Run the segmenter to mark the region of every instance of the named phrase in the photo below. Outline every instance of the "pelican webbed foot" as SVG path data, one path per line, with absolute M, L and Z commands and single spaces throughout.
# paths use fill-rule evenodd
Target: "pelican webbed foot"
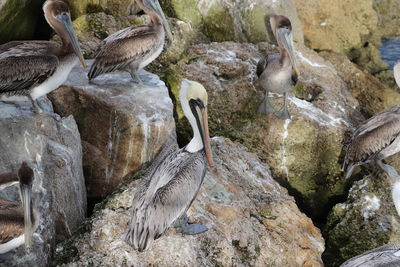
M 263 114 L 268 114 L 276 112 L 273 104 L 268 96 L 268 92 L 267 92 L 264 98 L 264 99 L 260 105 L 258 109 L 258 113 Z
M 185 214 L 175 223 L 176 231 L 185 235 L 194 235 L 202 233 L 208 230 L 208 229 L 209 228 L 204 225 L 196 223 L 190 223 L 189 224 L 187 215 Z
M 41 105 L 39 100 L 38 99 L 34 100 L 31 98 L 30 98 L 32 105 L 32 106 L 34 113 L 41 115 L 48 115 L 55 119 L 56 121 L 60 121 L 61 120 L 61 116 L 55 113 L 50 110 L 45 110 Z
M 278 118 L 285 119 L 291 119 L 291 116 L 288 110 L 287 102 L 288 94 L 289 93 L 284 93 L 284 103 L 281 109 L 276 112 L 275 114 Z
M 377 161 L 378 166 L 384 171 L 386 172 L 388 176 L 393 180 L 391 181 L 396 181 L 399 177 L 399 175 L 395 168 L 387 164 L 385 164 L 381 161 L 383 160 L 378 160 L 380 161 Z

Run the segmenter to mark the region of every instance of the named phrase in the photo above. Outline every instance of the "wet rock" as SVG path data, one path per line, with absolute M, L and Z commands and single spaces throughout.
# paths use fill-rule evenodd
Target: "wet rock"
M 333 266 L 339 266 L 341 263 L 350 258 L 382 245 L 399 240 L 400 236 L 400 219 L 393 204 L 391 194 L 391 181 L 385 174 L 381 173 L 379 175 L 373 174 L 368 175 L 362 180 L 355 182 L 349 193 L 347 201 L 335 206 L 329 216 L 325 231 L 327 233 L 326 238 L 327 247 L 323 255 L 324 262 L 328 262 Z
M 345 84 L 331 64 L 309 49 L 301 45 L 297 45 L 301 73 L 300 84 L 293 90 L 296 96 L 289 96 L 289 108 L 293 116 L 292 120 L 281 120 L 271 115 L 265 116 L 257 113 L 257 109 L 262 100 L 264 92 L 254 85 L 256 80 L 255 68 L 259 58 L 267 52 L 277 51 L 275 47 L 267 43 L 257 45 L 226 42 L 222 43 L 203 44 L 192 46 L 187 53 L 187 57 L 167 71 L 166 80 L 176 101 L 178 137 L 187 141 L 192 132 L 181 112 L 177 95 L 182 77 L 201 82 L 209 93 L 209 124 L 212 135 L 222 135 L 241 142 L 271 166 L 274 177 L 289 189 L 290 193 L 296 196 L 297 203 L 314 219 L 323 220 L 335 199 L 346 195 L 345 182 L 342 178 L 340 154 L 347 130 L 352 129 L 354 123 L 364 119 L 357 110 L 358 101 L 352 97 Z
M 0 0 L 0 44 L 8 42 L 14 40 L 22 40 L 31 39 L 34 35 L 39 16 L 43 16 L 42 8 L 43 0 L 23 0 L 19 1 L 9 0 Z
M 155 241 L 150 251 L 138 253 L 123 241 L 123 234 L 129 219 L 129 210 L 138 180 L 113 196 L 105 203 L 104 208 L 97 211 L 90 222 L 91 231 L 76 237 L 75 241 L 58 246 L 57 260 L 61 260 L 63 254 L 67 263 L 59 266 L 84 266 L 89 264 L 111 266 L 135 266 L 139 265 L 164 266 L 237 266 L 323 266 L 319 256 L 324 248 L 324 243 L 319 231 L 305 215 L 299 211 L 292 197 L 272 179 L 267 167 L 253 154 L 249 153 L 245 147 L 236 144 L 225 138 L 213 138 L 214 168 L 208 171 L 201 189 L 189 212 L 193 220 L 206 224 L 210 229 L 201 235 L 185 236 L 175 232 L 173 228 L 168 230 L 165 235 Z M 65 255 L 66 251 L 76 251 L 75 255 Z
M 212 41 L 230 41 L 251 42 L 256 43 L 262 41 L 274 41 L 272 34 L 266 26 L 265 21 L 266 15 L 274 13 L 288 16 L 291 20 L 294 28 L 294 35 L 296 40 L 301 43 L 303 42 L 303 35 L 301 29 L 301 23 L 297 16 L 296 10 L 292 0 L 281 0 L 277 1 L 273 0 L 238 1 L 230 0 L 226 1 L 218 0 L 189 0 L 185 1 L 175 0 L 170 1 L 164 0 L 160 0 L 163 7 L 168 14 L 181 20 L 190 23 L 206 35 Z
M 398 26 L 400 24 L 400 2 L 395 0 L 373 0 L 373 7 L 376 12 L 378 16 L 378 25 L 379 31 L 382 36 L 387 38 L 390 37 L 400 36 L 400 30 Z
M 158 77 L 146 72 L 139 73 L 147 86 L 140 86 L 132 82 L 131 76 L 125 72 L 110 73 L 98 77 L 89 83 L 86 76 L 87 72 L 82 70 L 81 66 L 76 66 L 72 71 L 67 81 L 57 90 L 50 95 L 56 112 L 64 116 L 73 115 L 76 119 L 81 136 L 83 149 L 83 166 L 89 197 L 104 197 L 115 190 L 131 174 L 136 171 L 144 164 L 151 161 L 158 152 L 166 140 L 175 130 L 175 125 L 173 117 L 173 106 L 168 94 L 168 90 Z
M 33 114 L 29 100 L 24 102 L 6 103 L 0 102 L 0 127 L 1 131 L 0 138 L 0 173 L 17 172 L 22 161 L 26 161 L 34 171 L 35 175 L 33 186 L 33 206 L 38 212 L 38 227 L 33 236 L 33 248 L 31 253 L 27 254 L 22 246 L 18 248 L 12 256 L 6 261 L 0 262 L 0 266 L 47 266 L 50 262 L 55 243 L 64 240 L 72 234 L 83 221 L 86 211 L 86 188 L 84 182 L 82 166 L 82 151 L 80 137 L 75 120 L 70 116 L 56 121 L 52 116 Z M 18 189 L 18 183 L 1 189 L 1 195 L 11 201 L 19 201 Z M 51 103 L 45 97 L 42 104 L 51 112 Z
M 324 51 L 319 54 L 332 63 L 337 71 L 338 75 L 344 80 L 352 95 L 359 101 L 361 110 L 365 115 L 371 116 L 378 113 L 391 106 L 400 102 L 400 94 L 389 88 L 382 83 L 377 78 L 366 72 L 362 71 L 345 56 L 334 52 L 326 52 Z

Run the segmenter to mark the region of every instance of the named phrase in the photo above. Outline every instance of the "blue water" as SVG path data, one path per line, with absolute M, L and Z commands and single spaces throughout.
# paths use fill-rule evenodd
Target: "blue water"
M 390 65 L 390 69 L 393 70 L 393 66 L 394 66 L 396 62 L 400 60 L 400 38 L 391 38 L 387 39 L 383 39 L 381 49 L 380 48 L 381 57 L 384 61 Z

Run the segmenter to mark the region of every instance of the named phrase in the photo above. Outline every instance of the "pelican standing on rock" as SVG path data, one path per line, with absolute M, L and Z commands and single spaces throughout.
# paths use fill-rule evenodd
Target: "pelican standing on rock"
M 31 99 L 34 109 L 39 113 L 43 112 L 35 100 L 59 87 L 67 78 L 70 72 L 76 63 L 78 58 L 85 68 L 85 63 L 75 34 L 73 28 L 68 7 L 63 1 L 57 0 L 47 0 L 43 5 L 43 9 L 46 21 L 55 31 L 61 38 L 63 44 L 47 41 L 13 41 L 0 46 L 0 95 L 10 96 L 15 95 L 22 95 L 27 96 Z
M 25 244 L 25 248 L 30 249 L 32 245 L 32 234 L 37 225 L 37 219 L 35 219 L 35 213 L 31 205 L 32 188 L 34 177 L 33 171 L 26 162 L 23 162 L 18 172 L 18 178 L 19 182 L 20 194 L 22 205 L 2 199 L 0 199 L 0 256 L 18 247 L 23 244 Z M 13 175 L 4 175 L 0 177 L 5 179 L 0 180 L 0 185 L 11 181 L 5 178 Z
M 287 104 L 288 93 L 290 92 L 293 84 L 297 82 L 297 78 L 299 75 L 296 58 L 293 46 L 291 21 L 287 17 L 279 15 L 271 15 L 270 18 L 271 29 L 277 41 L 280 50 L 280 54 L 267 55 L 258 62 L 257 67 L 258 83 L 266 92 L 264 99 L 258 110 L 259 113 L 266 114 L 275 112 L 274 106 L 271 102 L 268 95 L 269 92 L 284 94 L 284 104 L 280 110 L 276 114 L 279 118 L 286 119 L 290 119 L 291 117 L 288 111 Z
M 207 165 L 212 166 L 212 156 L 208 128 L 207 103 L 208 98 L 207 93 L 203 86 L 196 82 L 184 80 L 180 93 L 180 99 L 182 108 L 192 127 L 194 136 L 186 146 L 167 155 L 163 160 L 159 160 L 157 164 L 141 182 L 135 195 L 132 207 L 132 217 L 125 234 L 125 240 L 135 249 L 141 251 L 149 249 L 155 239 L 159 238 L 174 222 L 180 233 L 193 235 L 207 231 L 207 227 L 200 224 L 189 224 L 186 212 L 195 198 L 201 186 L 206 173 Z
M 150 18 L 150 24 L 141 26 L 125 28 L 107 37 L 99 46 L 97 51 L 95 60 L 89 71 L 88 76 L 89 80 L 91 80 L 99 75 L 119 70 L 129 72 L 134 81 L 141 84 L 142 82 L 138 74 L 138 70 L 148 65 L 160 55 L 163 49 L 165 40 L 165 30 L 169 39 L 172 39 L 172 34 L 165 16 L 158 1 L 159 0 L 135 0 L 139 6 Z
M 345 173 L 345 177 L 349 178 L 352 174 L 355 167 L 361 165 L 368 163 L 375 163 L 392 179 L 392 198 L 397 211 L 400 217 L 400 177 L 396 170 L 391 166 L 382 162 L 382 160 L 399 152 L 400 152 L 400 104 L 396 104 L 384 111 L 374 116 L 362 123 L 353 134 L 345 156 L 343 167 Z M 400 63 L 397 63 L 394 69 L 394 76 L 399 87 L 400 85 Z

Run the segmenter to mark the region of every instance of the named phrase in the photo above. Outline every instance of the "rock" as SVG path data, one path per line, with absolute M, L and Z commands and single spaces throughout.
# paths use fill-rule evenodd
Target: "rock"
M 82 151 L 80 137 L 75 120 L 70 116 L 56 121 L 52 116 L 33 114 L 29 100 L 24 102 L 6 103 L 0 102 L 0 127 L 1 131 L 0 140 L 0 173 L 17 172 L 22 161 L 27 161 L 34 171 L 35 175 L 33 187 L 33 207 L 39 212 L 39 225 L 33 236 L 33 248 L 31 254 L 26 254 L 23 247 L 19 247 L 11 258 L 4 262 L 0 262 L 0 266 L 47 266 L 50 262 L 55 243 L 64 240 L 72 234 L 82 222 L 86 213 L 86 190 L 82 168 Z M 12 186 L 7 187 L 2 190 L 2 196 L 12 201 L 19 201 L 18 189 L 18 182 Z M 44 97 L 44 105 L 51 111 L 51 103 Z
M 294 30 L 294 37 L 296 41 L 303 43 L 303 35 L 301 29 L 301 24 L 298 18 L 295 7 L 292 0 L 268 0 L 240 1 L 230 0 L 226 1 L 218 0 L 185 0 L 187 1 L 174 0 L 170 1 L 164 0 L 159 1 L 169 16 L 175 17 L 186 22 L 191 23 L 193 27 L 198 29 L 206 35 L 212 41 L 220 42 L 223 41 L 230 41 L 251 42 L 256 43 L 262 41 L 274 41 L 272 34 L 267 28 L 265 24 L 265 16 L 274 13 L 288 16 L 292 22 Z
M 123 17 L 129 15 L 131 10 L 131 6 L 133 5 L 135 0 L 101 0 L 103 1 L 95 0 L 69 0 L 68 4 L 69 4 L 71 11 L 75 18 L 76 18 L 82 15 L 87 14 L 99 12 L 103 12 L 110 15 L 118 17 Z
M 398 26 L 400 23 L 400 2 L 395 0 L 373 0 L 373 7 L 376 12 L 378 16 L 378 26 L 381 36 L 386 38 L 398 36 L 400 35 L 400 30 Z
M 343 55 L 333 52 L 324 51 L 319 54 L 322 56 L 333 64 L 339 75 L 345 82 L 350 90 L 353 96 L 359 101 L 361 110 L 365 114 L 371 116 L 378 113 L 391 106 L 400 102 L 400 94 L 389 88 L 382 83 L 369 73 L 362 71 Z
M 294 90 L 297 97 L 289 96 L 289 108 L 293 116 L 292 120 L 281 120 L 272 116 L 257 115 L 257 109 L 264 95 L 263 91 L 254 86 L 256 79 L 255 68 L 260 57 L 268 51 L 276 51 L 276 47 L 263 43 L 259 45 L 226 42 L 222 43 L 202 44 L 193 46 L 186 52 L 187 57 L 167 70 L 166 81 L 176 101 L 178 138 L 186 142 L 192 133 L 180 109 L 177 95 L 180 88 L 181 78 L 187 78 L 202 83 L 209 93 L 209 123 L 211 134 L 225 136 L 242 143 L 271 166 L 273 175 L 295 196 L 297 202 L 313 219 L 324 220 L 333 202 L 339 197 L 344 197 L 347 192 L 341 171 L 340 156 L 346 131 L 353 128 L 353 124 L 364 119 L 355 108 L 359 105 L 357 100 L 352 97 L 345 84 L 331 64 L 323 59 L 316 53 L 301 45 L 297 45 L 301 74 L 300 83 Z
M 400 219 L 392 202 L 390 180 L 385 174 L 381 173 L 380 175 L 368 175 L 362 180 L 355 182 L 349 193 L 348 199 L 345 203 L 337 204 L 329 215 L 327 224 L 324 230 L 327 244 L 326 250 L 323 255 L 324 262 L 328 262 L 333 266 L 339 266 L 343 261 L 377 247 L 390 242 L 398 241 L 400 237 Z
M 31 39 L 34 35 L 36 28 L 37 23 L 39 18 L 43 16 L 42 7 L 43 0 L 23 0 L 19 1 L 9 0 L 2 0 L 0 3 L 0 44 L 8 42 L 14 40 L 22 40 Z
M 208 171 L 201 189 L 189 212 L 192 219 L 206 224 L 210 229 L 201 235 L 185 236 L 175 232 L 173 228 L 168 230 L 165 235 L 155 241 L 150 251 L 138 253 L 123 241 L 123 234 L 130 216 L 129 210 L 134 194 L 137 181 L 113 196 L 104 204 L 104 208 L 97 211 L 91 220 L 91 230 L 68 243 L 62 244 L 58 247 L 56 259 L 59 266 L 85 266 L 89 264 L 108 266 L 233 266 L 323 266 L 319 256 L 324 248 L 324 243 L 319 231 L 305 215 L 299 211 L 292 197 L 288 195 L 286 190 L 278 185 L 269 174 L 268 168 L 253 154 L 249 153 L 245 147 L 236 144 L 225 138 L 213 138 L 214 168 Z M 76 251 L 75 255 L 67 254 L 68 251 Z
M 87 77 L 87 72 L 82 70 L 81 66 L 76 66 L 72 71 L 67 81 L 57 90 L 51 94 L 51 99 L 57 113 L 63 116 L 73 115 L 76 119 L 81 136 L 83 149 L 83 166 L 89 197 L 103 197 L 112 192 L 133 173 L 139 170 L 143 164 L 150 162 L 159 151 L 168 136 L 174 133 L 175 129 L 173 114 L 173 106 L 166 87 L 155 75 L 143 71 L 140 74 L 145 83 L 152 85 L 142 87 L 133 83 L 129 74 L 120 72 L 107 74 L 98 77 L 89 83 Z

